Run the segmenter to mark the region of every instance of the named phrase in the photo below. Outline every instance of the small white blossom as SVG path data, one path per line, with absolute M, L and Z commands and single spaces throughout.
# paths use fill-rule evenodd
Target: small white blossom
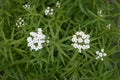
M 87 34 L 86 34 L 82 31 L 78 32 L 76 32 L 75 35 L 73 35 L 72 39 L 71 39 L 73 43 L 72 44 L 73 47 L 78 49 L 78 53 L 79 51 L 81 54 L 81 50 L 89 49 L 90 47 L 89 42 L 90 44 L 90 38 L 89 40 L 90 36 Z
M 77 40 L 80 44 L 81 42 L 82 44 L 83 40 L 82 38 L 78 38 Z
M 102 57 L 103 56 L 102 53 L 99 53 L 99 56 Z
M 73 35 L 72 42 L 75 42 L 76 44 L 77 40 L 77 36 L 75 35 Z
M 30 37 L 28 37 L 27 40 L 28 42 L 32 42 L 32 38 Z
M 90 42 L 90 40 L 89 39 L 85 39 L 84 42 L 85 44 L 89 44 Z
M 102 14 L 102 10 L 100 10 L 97 12 L 100 17 L 104 16 Z
M 35 32 L 30 32 L 30 35 L 37 38 L 38 36 L 39 35 Z
M 61 5 L 59 1 L 58 2 L 57 0 L 56 7 L 60 8 L 60 4 Z
M 79 45 L 76 47 L 80 50 L 83 48 L 81 47 L 83 46 Z
M 87 37 L 87 35 L 85 34 L 83 34 L 81 35 L 83 39 L 86 39 Z
M 99 9 L 98 14 L 102 14 L 102 10 L 100 10 Z
M 38 32 L 37 33 L 35 32 L 30 32 L 30 37 L 27 38 L 28 46 L 29 48 L 30 46 L 30 50 L 35 50 L 36 51 L 43 48 L 43 45 L 42 44 L 46 42 L 49 43 L 49 40 L 45 41 L 45 37 L 47 37 L 42 33 L 42 29 L 40 28 L 38 28 Z
M 102 47 L 101 52 L 104 52 L 104 49 Z
M 78 44 L 76 43 L 72 43 L 74 44 L 70 44 L 75 48 L 78 48 Z
M 103 57 L 108 55 L 105 53 L 103 48 L 102 47 L 101 51 L 96 51 L 96 56 L 97 54 L 96 59 L 99 59 L 103 61 L 104 60 Z
M 24 26 L 25 22 L 23 21 L 25 20 L 20 17 L 16 22 L 16 25 L 18 28 Z
M 86 37 L 88 40 L 90 37 L 90 35 L 87 34 Z
M 44 12 L 45 14 L 46 15 L 53 15 L 53 11 L 55 10 L 51 9 L 53 8 L 47 7 L 47 10 L 46 8 Z
M 85 34 L 82 30 L 81 32 L 80 30 L 79 35 L 81 35 L 81 36 Z
M 29 10 L 30 9 L 30 5 L 28 4 L 24 4 L 23 7 L 24 9 Z
M 49 43 L 49 40 L 45 41 L 48 43 Z
M 107 27 L 109 30 L 111 28 L 111 24 L 108 24 Z
M 89 43 L 87 46 L 86 44 L 86 49 L 89 49 L 90 47 Z
M 76 32 L 76 35 L 80 35 L 80 32 Z
M 97 56 L 99 53 L 99 51 L 96 51 Z

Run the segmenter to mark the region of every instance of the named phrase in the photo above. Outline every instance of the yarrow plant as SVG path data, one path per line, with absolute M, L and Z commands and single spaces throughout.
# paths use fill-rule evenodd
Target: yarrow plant
M 25 4 L 24 3 L 23 8 L 27 10 L 30 9 L 30 4 Z
M 119 16 L 120 8 L 120 0 L 63 0 L 0 0 L 0 80 L 120 80 L 120 26 L 120 14 Z M 75 31 L 77 30 L 83 30 L 81 31 Z
M 108 55 L 104 52 L 104 49 L 101 49 L 101 51 L 96 51 L 96 55 L 97 55 L 96 59 L 99 59 L 103 61 L 104 60 L 103 57 Z
M 43 48 L 43 45 L 42 44 L 46 42 L 45 39 L 46 36 L 42 33 L 42 29 L 40 28 L 38 28 L 38 33 L 34 32 L 30 32 L 30 37 L 27 38 L 28 46 L 29 48 L 30 46 L 30 50 L 35 50 L 36 51 Z M 47 40 L 47 43 L 49 43 L 49 40 Z M 32 36 L 32 37 L 31 38 L 31 36 Z
M 25 22 L 24 23 L 24 19 L 22 19 L 21 17 L 17 20 L 16 25 L 18 28 L 24 26 Z
M 44 12 L 46 16 L 47 15 L 53 15 L 53 9 L 49 7 L 47 7 Z
M 81 50 L 83 49 L 83 50 L 91 48 L 90 47 L 89 42 L 90 44 L 90 38 L 89 40 L 90 36 L 91 35 L 86 34 L 82 31 L 78 32 L 77 31 L 75 35 L 73 35 L 72 40 L 73 43 L 71 44 L 75 49 L 76 47 L 81 54 Z

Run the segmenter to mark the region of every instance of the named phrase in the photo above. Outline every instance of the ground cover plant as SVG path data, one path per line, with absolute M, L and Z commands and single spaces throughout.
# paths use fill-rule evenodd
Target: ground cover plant
M 120 0 L 58 0 L 60 1 L 54 0 L 0 0 L 0 80 L 120 80 Z

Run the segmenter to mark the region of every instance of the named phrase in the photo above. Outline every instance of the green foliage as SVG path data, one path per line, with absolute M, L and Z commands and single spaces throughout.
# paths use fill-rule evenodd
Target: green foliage
M 0 80 L 120 80 L 120 0 L 60 0 L 61 6 L 60 8 L 56 8 L 55 5 L 57 1 L 55 0 L 0 0 Z M 30 51 L 29 47 L 27 47 L 27 38 L 30 32 L 36 32 L 38 28 L 42 28 L 45 35 L 50 38 L 50 44 L 44 44 L 43 49 L 36 51 Z M 72 36 L 78 31 L 84 31 L 85 33 L 90 35 L 90 49 L 83 51 L 79 54 L 78 50 L 71 46 L 71 40 Z M 104 59 L 104 61 L 98 60 L 95 59 L 96 55 L 96 51 L 102 49 L 100 48 L 104 48 L 107 55 Z M 49 6 L 54 9 L 54 15 L 50 16 L 44 16 L 44 10 Z M 16 21 L 21 16 L 25 21 L 25 25 L 19 28 L 15 25 Z M 26 11 L 22 6 L 26 3 L 30 3 L 30 9 Z M 102 16 L 97 13 L 102 9 Z M 109 28 L 108 24 L 111 24 L 110 29 Z

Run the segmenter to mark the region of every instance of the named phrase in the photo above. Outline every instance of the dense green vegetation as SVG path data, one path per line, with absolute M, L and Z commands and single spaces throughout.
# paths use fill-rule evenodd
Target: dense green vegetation
M 60 6 L 56 8 L 56 0 L 0 0 L 0 80 L 120 80 L 120 0 L 60 0 Z M 34 50 L 30 50 L 30 47 L 26 46 L 28 45 L 27 39 L 30 35 L 30 32 L 37 32 L 38 27 L 42 29 L 43 35 L 44 33 L 48 39 L 49 36 L 49 43 L 44 43 L 43 48 L 36 51 Z M 72 43 L 72 37 L 77 31 L 82 31 L 86 34 L 90 35 L 90 48 L 81 51 L 81 53 L 71 45 Z M 96 51 L 99 51 L 104 48 L 104 52 L 108 55 L 105 56 L 103 60 L 96 59 Z M 47 7 L 53 8 L 53 15 L 45 15 L 45 11 Z M 24 21 L 23 25 L 19 27 L 16 25 L 18 18 L 22 18 Z M 23 5 L 28 4 L 30 5 L 28 9 L 24 9 Z

